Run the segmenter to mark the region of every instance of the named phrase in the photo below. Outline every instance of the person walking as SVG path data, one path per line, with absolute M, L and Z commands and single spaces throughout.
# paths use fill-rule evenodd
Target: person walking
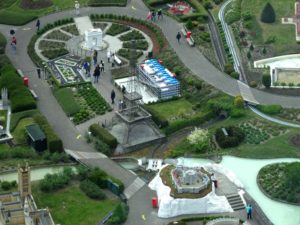
M 157 13 L 158 19 L 158 20 L 163 19 L 162 9 L 159 9 Z
M 17 41 L 15 36 L 13 36 L 11 40 L 11 45 L 14 55 L 16 53 L 16 49 Z
M 152 20 L 152 15 L 151 11 L 149 11 L 146 17 L 146 20 Z
M 179 31 L 176 36 L 176 38 L 178 41 L 178 43 L 180 43 L 181 35 Z
M 94 66 L 96 66 L 97 62 L 98 53 L 95 49 L 93 52 L 93 56 L 92 59 L 93 57 Z
M 250 206 L 249 211 L 249 219 L 252 219 L 252 213 L 253 209 L 251 204 L 249 204 L 249 208 Z
M 36 24 L 37 32 L 38 32 L 40 28 L 40 20 L 38 18 Z
M 85 73 L 87 77 L 90 77 L 90 66 L 89 62 L 85 61 L 83 65 L 84 70 L 85 68 Z
M 107 52 L 107 62 L 110 63 L 111 57 L 111 53 L 109 49 Z
M 97 64 L 94 70 L 93 77 L 94 75 L 94 83 L 98 83 L 100 75 L 101 71 L 100 73 L 100 68 L 98 64 Z
M 114 103 L 114 102 L 116 95 L 114 90 L 112 90 L 111 93 L 111 99 L 113 105 Z
M 80 3 L 77 1 L 75 1 L 75 6 L 74 4 L 75 9 L 75 13 L 77 17 L 80 13 Z
M 100 72 L 103 72 L 104 74 L 104 63 L 102 59 L 100 62 Z
M 151 14 L 152 15 L 151 18 L 152 21 L 155 21 L 156 17 L 156 13 L 154 9 Z
M 41 68 L 38 67 L 37 69 L 37 73 L 39 80 L 41 77 Z

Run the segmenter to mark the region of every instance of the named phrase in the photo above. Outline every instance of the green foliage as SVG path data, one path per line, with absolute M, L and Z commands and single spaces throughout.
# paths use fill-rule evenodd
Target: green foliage
M 230 76 L 235 79 L 238 80 L 239 80 L 239 73 L 234 71 L 235 72 L 230 73 Z
M 250 81 L 249 86 L 253 88 L 257 87 L 257 82 L 255 81 Z
M 238 108 L 240 108 L 244 107 L 244 101 L 242 96 L 238 95 L 239 96 L 235 96 L 234 101 L 234 106 Z
M 117 146 L 118 143 L 116 138 L 112 135 L 105 129 L 101 127 L 97 124 L 93 124 L 89 127 L 89 131 L 93 134 L 92 135 L 98 138 L 109 146 L 113 149 Z
M 111 156 L 113 154 L 113 150 L 111 149 L 110 148 L 107 144 L 100 140 L 96 140 L 95 145 L 95 149 L 100 152 L 108 156 Z
M 9 96 L 11 103 L 11 108 L 13 113 L 36 108 L 36 103 L 29 91 L 24 85 L 22 80 L 21 79 L 17 74 L 14 68 L 11 64 L 7 65 L 2 67 L 0 71 L 1 75 L 0 80 L 0 89 L 4 88 L 5 86 L 8 90 Z
M 123 224 L 127 219 L 129 208 L 125 203 L 120 203 L 116 208 L 113 213 L 112 217 L 108 220 L 107 224 L 110 225 L 116 225 Z
M 267 88 L 270 88 L 271 84 L 271 76 L 268 74 L 266 74 L 262 76 L 262 81 L 263 85 Z
M 191 19 L 189 19 L 186 23 L 185 25 L 188 30 L 192 30 L 194 26 Z
M 80 108 L 75 99 L 71 88 L 62 88 L 55 90 L 54 95 L 61 106 L 66 114 L 68 115 L 66 116 L 71 116 L 79 112 Z
M 110 6 L 126 6 L 127 2 L 126 0 L 89 0 L 88 3 L 89 6 L 93 7 Z
M 59 49 L 48 49 L 44 50 L 41 52 L 43 56 L 44 56 L 49 59 L 52 59 L 57 58 L 64 55 L 68 54 L 70 52 L 67 49 L 63 48 Z
M 39 185 L 40 185 L 40 189 L 44 192 L 52 192 L 60 189 L 64 187 L 69 184 L 70 180 L 74 177 L 74 173 L 71 168 L 64 168 L 63 172 L 54 174 L 46 174 L 46 175 L 43 180 L 42 179 Z
M 19 26 L 26 24 L 33 20 L 37 19 L 37 16 L 34 16 L 26 13 L 18 12 L 8 10 L 4 9 L 6 10 L 0 10 L 0 24 L 14 25 Z
M 274 10 L 272 6 L 269 2 L 267 2 L 263 9 L 261 14 L 261 18 L 260 18 L 263 23 L 274 23 L 276 19 L 275 11 Z
M 157 124 L 159 128 L 163 128 L 168 126 L 169 124 L 168 120 L 166 119 L 164 115 L 162 115 L 150 107 L 146 105 L 144 105 L 144 108 L 151 114 L 153 121 Z
M 245 116 L 245 110 L 236 108 L 233 108 L 231 111 L 230 116 L 233 118 L 240 118 Z
M 234 72 L 234 69 L 233 64 L 229 63 L 228 63 L 224 65 L 224 72 L 228 74 L 230 74 Z
M 106 184 L 107 174 L 103 171 L 98 168 L 96 168 L 92 170 L 88 175 L 88 180 L 89 180 L 97 185 L 101 188 L 106 188 Z
M 136 30 L 134 30 L 130 32 L 120 36 L 119 38 L 121 41 L 125 41 L 136 40 L 145 39 L 145 38 L 142 33 Z
M 119 195 L 120 194 L 124 191 L 125 187 L 122 181 L 116 178 L 111 176 L 107 176 L 107 180 L 108 180 L 113 183 L 117 186 L 118 186 L 119 191 Z
M 147 50 L 149 46 L 147 41 L 143 40 L 137 40 L 134 45 L 135 47 L 135 49 L 146 50 Z M 132 43 L 130 42 L 123 42 L 122 48 L 130 48 L 128 49 L 132 48 Z
M 231 24 L 235 22 L 240 20 L 241 18 L 241 0 L 234 0 L 231 4 L 231 8 L 226 12 L 225 17 L 225 21 L 229 24 Z
M 282 106 L 280 105 L 257 105 L 257 109 L 266 114 L 273 115 L 279 114 L 282 110 Z
M 80 188 L 86 195 L 92 199 L 104 200 L 106 197 L 106 196 L 98 186 L 94 183 L 88 180 L 85 180 L 80 182 Z
M 118 50 L 117 54 L 121 56 L 122 57 L 126 58 L 126 59 L 130 60 L 131 54 L 131 50 L 129 49 L 122 48 Z M 136 60 L 143 55 L 143 52 L 141 51 L 135 51 L 133 55 L 133 59 Z
M 61 139 L 57 136 L 52 128 L 45 117 L 40 114 L 34 114 L 33 117 L 34 121 L 39 125 L 45 134 L 47 138 L 48 144 L 48 150 L 51 152 L 63 152 L 63 144 Z
M 108 35 L 115 36 L 119 34 L 127 31 L 130 30 L 130 27 L 122 24 L 119 24 L 113 23 L 110 27 L 106 32 Z
M 14 130 L 21 119 L 29 117 L 31 117 L 35 114 L 40 112 L 39 111 L 35 109 L 33 110 L 28 110 L 20 112 L 14 113 L 11 114 L 10 129 L 11 132 L 14 131 Z
M 5 191 L 7 191 L 11 189 L 11 183 L 8 181 L 2 181 L 1 184 L 1 188 Z
M 7 43 L 6 39 L 2 33 L 0 33 L 0 54 L 4 54 L 5 52 L 5 48 Z
M 222 128 L 217 129 L 216 132 L 216 140 L 218 143 L 220 147 L 225 148 L 235 147 L 237 146 L 244 140 L 245 136 L 245 135 L 242 130 L 238 127 L 231 126 L 229 127 L 225 127 L 226 130 L 228 134 L 228 136 L 226 136 L 222 130 Z
M 293 188 L 298 187 L 300 186 L 300 163 L 298 162 L 295 162 L 288 164 L 286 167 L 287 180 L 287 184 L 288 186 Z

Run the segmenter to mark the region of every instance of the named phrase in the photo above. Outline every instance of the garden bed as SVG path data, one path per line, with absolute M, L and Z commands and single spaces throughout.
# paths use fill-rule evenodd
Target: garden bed
M 299 175 L 300 165 L 299 161 L 294 163 L 281 163 L 271 164 L 264 167 L 260 170 L 257 179 L 260 188 L 267 196 L 272 198 L 272 199 L 294 204 L 300 205 L 300 177 Z
M 129 49 L 125 49 L 124 48 L 120 49 L 117 53 L 118 55 L 127 59 L 130 60 L 131 54 L 131 50 Z M 140 58 L 143 54 L 143 52 L 141 51 L 136 51 L 133 57 L 135 59 L 136 59 Z
M 59 30 L 54 30 L 52 31 L 43 38 L 50 39 L 65 41 L 68 41 L 72 37 L 64 33 Z
M 107 23 L 101 22 L 93 22 L 93 27 L 95 28 L 99 28 L 103 31 L 108 25 Z
M 61 27 L 61 29 L 75 36 L 79 36 L 79 32 L 75 24 L 71 24 L 73 25 L 69 25 L 67 26 Z
M 149 46 L 148 42 L 144 40 L 137 40 L 134 45 L 135 49 L 143 50 L 147 50 Z M 121 47 L 125 48 L 129 48 L 128 49 L 132 48 L 132 42 L 128 42 L 130 41 L 126 42 L 123 42 L 123 46 Z
M 52 59 L 54 59 L 67 54 L 70 52 L 67 49 L 63 48 L 59 49 L 46 49 L 41 52 L 43 56 L 51 60 Z
M 140 32 L 136 30 L 134 30 L 126 34 L 120 36 L 119 38 L 122 42 L 123 41 L 138 40 L 145 39 L 144 35 Z
M 123 33 L 130 30 L 131 28 L 128 26 L 121 24 L 112 23 L 111 25 L 106 32 L 106 34 L 113 36 L 115 36 L 119 34 Z
M 41 50 L 57 49 L 64 49 L 66 45 L 64 44 L 66 43 L 51 41 L 45 40 L 41 40 L 39 43 L 38 49 L 39 48 Z

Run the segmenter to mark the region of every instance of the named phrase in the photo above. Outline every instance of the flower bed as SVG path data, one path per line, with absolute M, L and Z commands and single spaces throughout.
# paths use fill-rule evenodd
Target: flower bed
M 79 32 L 75 24 L 71 25 L 70 25 L 60 28 L 63 30 L 73 35 L 78 36 L 79 34 Z
M 113 23 L 109 28 L 106 33 L 107 34 L 113 36 L 115 36 L 119 34 L 130 30 L 130 27 L 122 24 L 119 24 Z
M 45 38 L 48 39 L 60 40 L 64 41 L 68 41 L 71 37 L 58 30 L 53 30 L 53 31 L 46 35 Z
M 122 41 L 128 41 L 132 40 L 145 39 L 144 35 L 140 34 L 142 33 L 136 30 L 134 30 L 126 34 L 120 36 L 119 39 Z
M 270 124 L 257 120 L 251 120 L 245 123 L 239 124 L 239 126 L 245 134 L 246 136 L 244 141 L 248 144 L 260 144 L 274 137 L 281 135 L 285 133 L 287 129 L 283 127 L 277 126 L 272 124 L 271 126 Z
M 259 172 L 257 179 L 260 189 L 267 195 L 272 198 L 276 200 L 287 202 L 289 203 L 300 204 L 300 177 L 299 173 L 300 167 L 300 162 L 295 162 L 293 163 L 277 163 L 268 165 L 262 168 Z
M 93 27 L 95 28 L 99 28 L 103 31 L 108 25 L 107 23 L 97 22 L 93 22 Z
M 120 49 L 117 53 L 119 55 L 122 57 L 123 57 L 129 60 L 130 58 L 130 56 L 131 52 L 130 54 L 130 49 L 125 49 L 124 48 Z M 141 51 L 136 51 L 136 53 L 134 57 L 134 59 L 137 59 L 143 55 L 143 52 Z
M 21 8 L 26 9 L 41 9 L 49 7 L 53 5 L 53 4 L 52 0 L 33 0 L 35 1 L 31 0 L 21 0 L 21 5 L 20 3 Z
M 38 46 L 40 50 L 54 49 L 60 49 L 65 48 L 65 43 L 52 41 L 42 40 L 39 42 L 39 46 Z
M 138 49 L 143 50 L 147 50 L 149 46 L 147 41 L 143 40 L 139 40 L 135 42 L 135 48 Z M 124 42 L 122 46 L 124 48 L 131 48 L 132 46 L 131 42 L 127 41 L 128 42 Z
M 61 65 L 56 65 L 56 67 L 65 80 L 65 81 L 69 83 L 73 83 L 76 82 L 77 78 L 77 73 L 76 75 L 72 68 L 67 66 Z
M 67 49 L 61 48 L 63 49 L 47 49 L 42 51 L 42 55 L 49 59 L 53 59 L 67 54 L 69 53 Z

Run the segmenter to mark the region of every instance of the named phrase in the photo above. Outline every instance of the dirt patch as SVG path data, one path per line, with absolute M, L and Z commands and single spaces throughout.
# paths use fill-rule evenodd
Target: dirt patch
M 20 8 L 27 9 L 40 9 L 49 7 L 53 5 L 53 4 L 52 0 L 39 0 L 35 1 L 29 0 L 22 0 L 20 6 L 22 7 Z
M 289 141 L 290 141 L 290 144 L 298 148 L 300 148 L 300 134 L 299 134 L 292 136 Z

